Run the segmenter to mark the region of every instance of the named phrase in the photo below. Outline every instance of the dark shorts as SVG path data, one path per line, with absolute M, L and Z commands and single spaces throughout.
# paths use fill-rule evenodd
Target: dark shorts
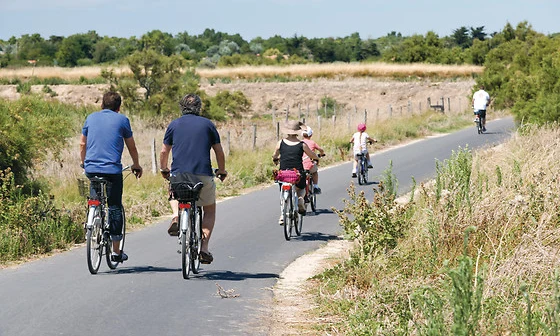
M 475 116 L 477 113 L 481 119 L 485 119 L 486 117 L 486 110 L 476 110 L 478 111 L 474 111 Z

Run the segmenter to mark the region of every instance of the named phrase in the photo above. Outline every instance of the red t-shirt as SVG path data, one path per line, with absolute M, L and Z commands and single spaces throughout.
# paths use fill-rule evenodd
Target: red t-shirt
M 305 170 L 307 170 L 311 169 L 314 165 L 313 161 L 310 159 L 308 155 L 304 153 L 302 158 L 303 160 L 303 165 Z M 314 152 L 319 149 L 319 148 L 318 144 L 314 141 L 310 139 L 303 139 L 303 142 Z

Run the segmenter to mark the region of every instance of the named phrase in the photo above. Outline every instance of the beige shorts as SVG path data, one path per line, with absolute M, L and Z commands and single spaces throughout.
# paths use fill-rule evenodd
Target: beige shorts
M 195 175 L 200 179 L 203 184 L 203 187 L 200 192 L 199 198 L 196 202 L 196 205 L 201 206 L 205 206 L 214 204 L 216 200 L 216 192 L 215 194 L 216 187 L 213 176 L 201 175 Z M 173 194 L 171 188 L 171 184 L 169 184 L 169 200 L 174 199 Z
M 318 171 L 318 167 L 315 163 L 309 170 L 310 173 L 313 174 L 317 172 Z

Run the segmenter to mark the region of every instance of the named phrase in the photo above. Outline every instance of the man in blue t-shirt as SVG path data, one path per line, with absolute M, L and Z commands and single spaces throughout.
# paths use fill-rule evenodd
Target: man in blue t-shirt
M 122 227 L 123 223 L 122 202 L 123 180 L 121 159 L 125 143 L 133 162 L 131 168 L 138 179 L 142 174 L 142 168 L 139 164 L 138 155 L 129 120 L 126 116 L 119 113 L 122 99 L 117 92 L 108 92 L 103 95 L 101 110 L 91 114 L 87 117 L 82 130 L 80 145 L 81 166 L 85 171 L 87 178 L 95 176 L 104 177 L 110 182 L 107 186 L 107 201 L 109 208 L 109 221 L 111 238 L 113 242 L 113 251 L 111 257 L 112 261 L 121 262 L 127 260 L 128 256 L 120 249 L 120 242 L 122 238 Z M 95 189 L 90 192 L 95 196 Z
M 218 132 L 214 124 L 206 118 L 200 116 L 201 100 L 199 96 L 194 94 L 187 94 L 179 103 L 183 115 L 179 118 L 172 121 L 166 130 L 160 155 L 160 170 L 163 177 L 169 180 L 169 176 L 184 173 L 194 174 L 203 184 L 197 204 L 202 206 L 203 212 L 202 224 L 203 238 L 201 247 L 200 258 L 201 263 L 210 264 L 214 258 L 208 249 L 209 240 L 214 227 L 216 210 L 215 184 L 210 155 L 210 149 L 214 151 L 218 167 L 216 174 L 222 181 L 227 175 L 225 168 L 225 157 Z M 170 203 L 173 213 L 173 217 L 168 232 L 170 236 L 178 236 L 178 201 L 174 199 L 170 191 Z M 172 159 L 171 170 L 167 167 L 170 152 L 172 152 Z

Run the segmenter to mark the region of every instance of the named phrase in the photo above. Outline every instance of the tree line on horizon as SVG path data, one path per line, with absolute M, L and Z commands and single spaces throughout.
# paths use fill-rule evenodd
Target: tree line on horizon
M 193 66 L 210 68 L 224 66 L 253 65 L 272 65 L 318 63 L 379 61 L 401 63 L 466 64 L 482 65 L 489 51 L 504 43 L 514 39 L 523 39 L 529 34 L 535 33 L 528 22 L 524 21 L 517 24 L 515 28 L 508 22 L 500 32 L 487 33 L 484 26 L 478 27 L 460 27 L 454 30 L 451 35 L 442 37 L 432 31 L 422 35 L 403 36 L 400 32 L 393 31 L 382 37 L 362 39 L 358 33 L 338 38 L 308 38 L 296 35 L 286 38 L 276 35 L 267 39 L 257 37 L 249 41 L 244 40 L 239 34 L 230 34 L 208 29 L 198 35 L 190 35 L 187 31 L 174 35 L 158 30 L 152 30 L 138 38 L 134 36 L 129 38 L 101 36 L 94 31 L 67 36 L 50 36 L 47 40 L 39 34 L 25 34 L 18 38 L 14 36 L 7 40 L 0 40 L 0 68 L 9 67 L 28 66 L 29 61 L 36 66 L 57 66 L 68 67 L 98 65 L 118 63 L 138 51 L 153 50 L 164 56 L 179 55 Z

